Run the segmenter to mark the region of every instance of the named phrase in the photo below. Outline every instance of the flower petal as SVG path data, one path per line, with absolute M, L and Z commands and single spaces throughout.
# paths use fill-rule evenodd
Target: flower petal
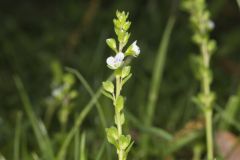
M 112 57 L 108 57 L 106 61 L 107 65 L 111 67 L 112 68 L 114 68 L 115 60 L 115 58 L 111 56 Z
M 136 43 L 138 42 L 136 41 L 135 40 L 132 46 L 132 49 L 135 54 L 134 55 L 134 56 L 138 56 L 140 53 L 140 49 L 137 45 Z
M 118 62 L 119 62 L 123 61 L 124 57 L 124 54 L 121 52 L 119 52 L 115 57 L 115 61 Z

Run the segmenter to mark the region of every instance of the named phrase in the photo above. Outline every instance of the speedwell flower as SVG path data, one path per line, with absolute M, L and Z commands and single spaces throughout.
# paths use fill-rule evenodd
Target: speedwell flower
M 110 69 L 114 69 L 114 70 L 118 68 L 122 65 L 124 61 L 123 62 L 124 56 L 125 55 L 121 52 L 120 52 L 118 53 L 117 53 L 115 57 L 111 56 L 107 58 L 106 62 L 108 66 Z
M 128 48 L 126 52 L 126 55 L 131 55 L 135 57 L 137 57 L 140 53 L 140 49 L 138 45 L 137 44 L 136 45 L 137 41 L 134 41 Z

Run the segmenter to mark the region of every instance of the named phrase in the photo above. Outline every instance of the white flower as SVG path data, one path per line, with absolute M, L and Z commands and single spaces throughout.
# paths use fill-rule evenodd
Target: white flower
M 120 53 L 117 53 L 115 57 L 111 56 L 107 58 L 106 62 L 109 68 L 112 69 L 116 69 L 120 67 L 123 63 L 124 55 L 122 52 L 118 52 Z
M 209 20 L 207 23 L 208 28 L 212 30 L 213 29 L 215 28 L 215 23 L 213 21 Z
M 137 41 L 134 41 L 128 48 L 126 51 L 125 55 L 128 55 L 136 57 L 140 54 L 140 49 L 138 45 L 137 44 L 136 45 Z
M 138 56 L 140 53 L 140 49 L 138 45 L 137 44 L 136 45 L 137 41 L 133 41 L 135 42 L 132 44 L 132 49 L 135 54 L 134 55 L 134 56 Z

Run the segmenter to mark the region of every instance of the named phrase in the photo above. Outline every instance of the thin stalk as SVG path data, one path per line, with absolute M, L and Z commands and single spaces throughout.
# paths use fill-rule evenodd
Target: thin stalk
M 206 128 L 206 132 L 207 148 L 207 159 L 209 160 L 213 160 L 213 145 L 212 130 L 212 110 L 209 110 L 205 112 Z
M 208 160 L 213 160 L 213 146 L 212 129 L 212 105 L 207 102 L 206 101 L 204 108 L 205 120 L 206 126 L 205 124 L 206 130 L 206 134 L 207 150 L 207 154 Z M 204 68 L 205 66 L 208 70 L 209 69 L 210 57 L 209 52 L 208 54 L 207 43 L 205 42 L 203 42 L 201 47 L 202 57 L 203 55 Z M 209 76 L 205 74 L 202 81 L 202 91 L 205 95 L 207 97 L 210 93 L 210 81 Z
M 116 109 L 116 101 L 118 98 L 120 94 L 122 86 L 121 85 L 121 78 L 118 76 L 116 76 L 116 95 L 114 101 L 114 105 Z M 117 118 L 116 123 L 117 123 L 118 135 L 122 135 L 122 126 L 120 118 L 120 112 L 117 112 L 117 110 L 115 110 L 116 120 Z M 118 154 L 118 156 L 119 160 L 123 160 L 123 155 L 124 153 L 122 149 L 120 148 L 117 154 Z

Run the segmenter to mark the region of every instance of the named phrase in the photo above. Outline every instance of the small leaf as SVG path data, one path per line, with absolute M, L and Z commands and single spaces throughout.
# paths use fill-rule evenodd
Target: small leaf
M 217 41 L 211 40 L 208 42 L 208 47 L 209 53 L 211 53 L 212 54 L 216 49 L 216 45 L 217 47 L 216 42 Z
M 125 117 L 124 114 L 120 114 L 120 124 L 123 125 L 125 121 Z
M 123 150 L 125 150 L 129 145 L 131 141 L 131 137 L 132 136 L 128 135 L 127 136 L 121 135 L 119 139 L 119 147 Z
M 126 31 L 130 28 L 131 24 L 131 22 L 127 21 L 126 22 L 123 26 L 123 29 Z
M 109 93 L 103 90 L 102 89 L 102 94 L 103 94 L 107 97 L 113 100 L 113 96 Z
M 72 90 L 69 95 L 71 99 L 72 98 L 73 99 L 77 97 L 78 95 L 77 91 L 76 90 Z
M 103 85 L 103 89 L 104 87 L 105 91 L 112 93 L 114 92 L 114 86 L 112 82 L 110 81 L 106 81 L 102 83 Z
M 116 108 L 117 112 L 121 112 L 122 108 L 123 110 L 124 104 L 124 98 L 122 96 L 118 96 L 118 97 L 116 101 Z
M 111 38 L 110 38 L 106 40 L 107 45 L 116 52 L 117 52 L 117 49 L 115 48 L 117 48 L 115 39 Z
M 127 77 L 123 79 L 122 84 L 123 85 L 131 78 L 132 74 L 130 73 Z
M 118 137 L 119 137 L 117 128 L 115 127 L 111 127 L 106 129 L 107 137 L 108 142 L 116 146 L 117 144 Z
M 127 159 L 128 154 L 134 143 L 134 141 L 132 141 L 128 147 L 127 147 L 124 155 L 124 159 Z
M 128 76 L 130 74 L 131 68 L 130 66 L 125 66 L 122 70 L 122 78 L 124 78 Z
M 63 82 L 69 85 L 70 86 L 74 84 L 75 83 L 75 79 L 73 75 L 69 73 L 68 73 L 64 75 L 63 78 Z

